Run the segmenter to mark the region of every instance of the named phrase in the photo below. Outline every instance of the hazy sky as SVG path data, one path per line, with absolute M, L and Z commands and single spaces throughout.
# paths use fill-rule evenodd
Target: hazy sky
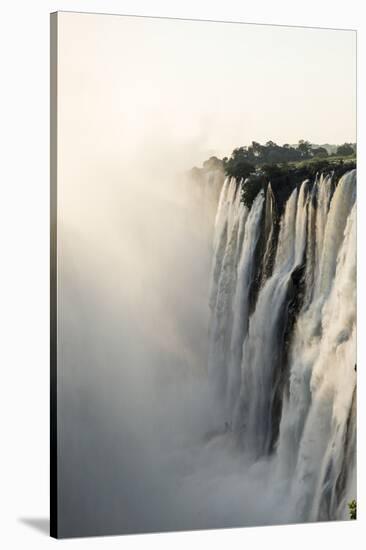
M 202 161 L 211 153 L 226 155 L 235 147 L 249 143 L 253 140 L 264 142 L 270 139 L 280 143 L 295 143 L 302 138 L 318 143 L 337 143 L 356 140 L 356 34 L 352 31 L 295 28 L 86 14 L 61 13 L 59 21 L 59 72 L 60 126 L 70 154 L 95 156 L 112 158 L 116 155 L 137 156 L 152 162 L 159 147 L 181 161 L 181 167 Z

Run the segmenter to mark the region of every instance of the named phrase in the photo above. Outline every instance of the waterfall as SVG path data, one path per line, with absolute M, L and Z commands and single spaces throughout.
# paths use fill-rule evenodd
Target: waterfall
M 248 216 L 247 209 L 244 205 L 242 218 L 246 220 L 245 226 L 243 222 L 244 236 L 237 265 L 238 266 L 235 292 L 233 302 L 233 320 L 230 340 L 229 359 L 229 364 L 227 396 L 227 407 L 230 412 L 236 400 L 236 393 L 240 385 L 240 371 L 242 356 L 242 340 L 247 331 L 248 326 L 249 308 L 249 295 L 253 274 L 253 261 L 255 249 L 259 238 L 259 226 L 263 207 L 264 199 L 263 195 L 260 193 L 254 202 L 253 206 Z
M 293 504 L 293 520 L 298 521 L 330 520 L 347 518 L 347 502 L 356 497 L 356 276 L 356 170 L 344 174 L 338 182 L 330 175 L 318 175 L 315 179 L 295 186 L 282 208 L 276 203 L 276 195 L 270 183 L 265 191 L 260 191 L 250 207 L 242 203 L 240 189 L 245 183 L 227 179 L 222 188 L 216 217 L 210 299 L 211 317 L 209 348 L 209 374 L 216 394 L 216 402 L 221 408 L 225 425 L 230 427 L 231 436 L 238 450 L 253 464 L 262 458 L 273 461 L 276 479 L 287 488 L 287 496 Z

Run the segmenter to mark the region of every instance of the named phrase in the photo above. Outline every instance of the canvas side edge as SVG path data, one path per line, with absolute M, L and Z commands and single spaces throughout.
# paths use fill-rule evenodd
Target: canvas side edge
M 58 466 L 57 423 L 57 74 L 58 52 L 58 14 L 53 12 L 50 16 L 50 536 L 58 539 Z

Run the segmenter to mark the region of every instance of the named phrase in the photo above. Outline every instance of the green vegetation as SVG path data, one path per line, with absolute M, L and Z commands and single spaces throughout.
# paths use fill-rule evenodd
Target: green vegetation
M 339 146 L 327 144 L 323 146 L 315 145 L 305 140 L 300 140 L 297 145 L 285 144 L 281 146 L 270 140 L 264 145 L 254 141 L 250 146 L 245 146 L 234 149 L 230 157 L 224 157 L 222 160 L 214 156 L 204 162 L 202 168 L 193 167 L 190 174 L 193 179 L 200 182 L 205 174 L 217 170 L 241 183 L 241 196 L 244 203 L 250 207 L 261 188 L 266 191 L 269 181 L 276 198 L 277 207 L 280 211 L 294 188 L 298 186 L 306 179 L 313 181 L 317 173 L 332 173 L 337 181 L 346 171 L 356 167 L 356 144 L 345 143 Z
M 269 140 L 264 146 L 254 140 L 251 145 L 234 149 L 229 159 L 226 156 L 223 160 L 224 168 L 227 175 L 237 178 L 244 177 L 240 174 L 247 172 L 250 167 L 259 167 L 270 164 L 278 164 L 299 162 L 314 159 L 318 160 L 335 157 L 355 157 L 355 146 L 351 144 L 346 143 L 338 147 L 335 154 L 329 154 L 325 147 L 312 145 L 309 141 L 304 140 L 300 140 L 296 146 L 285 144 L 281 146 Z
M 255 172 L 255 166 L 249 162 L 242 159 L 240 153 L 235 155 L 228 160 L 224 159 L 224 164 L 225 174 L 230 177 L 234 177 L 238 181 L 245 179 Z
M 272 141 L 268 141 L 265 145 L 261 145 L 260 143 L 253 141 L 251 145 L 247 147 L 240 147 L 235 149 L 229 159 L 225 158 L 223 160 L 226 171 L 233 173 L 235 167 L 245 162 L 256 166 L 266 164 L 270 164 L 295 161 L 311 158 L 311 145 L 308 141 L 300 140 L 296 148 L 288 144 L 280 146 Z M 328 153 L 324 148 L 323 152 Z
M 241 189 L 243 202 L 249 207 L 260 190 L 265 189 L 270 182 L 280 210 L 293 189 L 306 179 L 314 179 L 317 172 L 334 173 L 337 179 L 343 175 L 346 171 L 356 166 L 355 147 L 351 144 L 346 143 L 338 147 L 335 153 L 329 154 L 325 147 L 312 145 L 309 141 L 300 140 L 296 147 L 288 144 L 280 146 L 271 141 L 263 145 L 253 141 L 251 146 L 236 148 L 229 158 L 225 157 L 222 162 L 226 176 L 235 178 L 238 183 L 242 180 Z
M 351 143 L 344 143 L 344 144 L 338 147 L 337 150 L 336 155 L 346 156 L 350 156 L 354 155 L 355 151 Z
M 351 520 L 356 520 L 357 518 L 357 504 L 356 500 L 352 500 L 352 501 L 348 503 L 348 505 L 350 517 Z

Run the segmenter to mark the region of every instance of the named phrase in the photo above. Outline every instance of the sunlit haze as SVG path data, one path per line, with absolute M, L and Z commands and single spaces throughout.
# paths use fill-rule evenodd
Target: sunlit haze
M 140 155 L 143 148 L 145 159 L 157 162 L 155 153 L 159 148 L 177 158 L 182 167 L 201 162 L 211 154 L 222 156 L 229 155 L 234 147 L 248 144 L 253 140 L 261 142 L 296 143 L 300 139 L 307 139 L 317 144 L 355 142 L 356 104 L 356 32 L 348 31 L 175 20 L 61 13 L 59 17 L 60 75 L 59 88 L 62 129 L 68 162 L 75 162 L 74 154 L 103 158 L 116 162 L 116 157 Z

